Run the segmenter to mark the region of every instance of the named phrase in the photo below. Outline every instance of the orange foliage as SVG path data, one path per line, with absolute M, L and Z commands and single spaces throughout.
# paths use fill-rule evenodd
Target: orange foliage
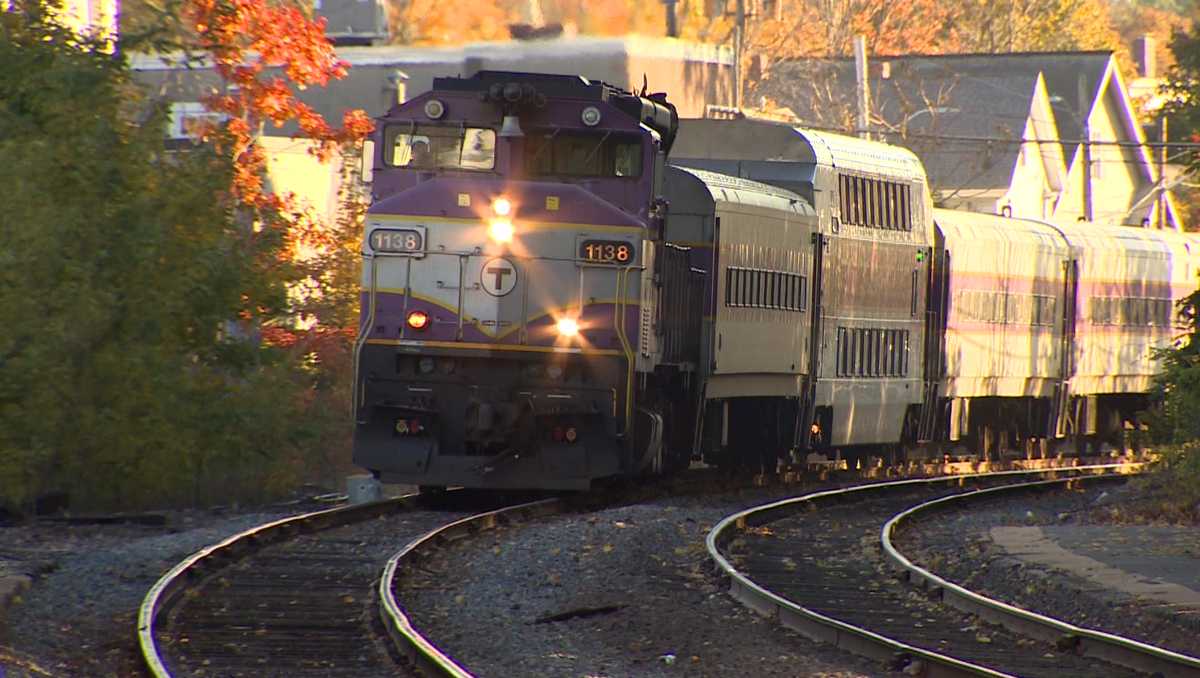
M 1158 72 L 1162 74 L 1167 72 L 1175 63 L 1174 55 L 1169 45 L 1175 32 L 1189 30 L 1192 22 L 1183 16 L 1157 8 L 1133 4 L 1122 4 L 1113 6 L 1112 15 L 1114 27 L 1120 33 L 1122 49 L 1119 54 L 1125 66 L 1132 68 L 1133 62 L 1129 49 L 1136 38 L 1147 35 L 1156 40 L 1155 53 Z
M 292 87 L 323 86 L 346 75 L 348 64 L 336 58 L 332 45 L 324 36 L 325 20 L 311 20 L 296 6 L 271 4 L 263 0 L 187 0 L 184 13 L 197 37 L 195 48 L 209 54 L 220 77 L 235 88 L 234 94 L 210 97 L 208 107 L 229 117 L 224 129 L 232 140 L 236 174 L 230 193 L 242 205 L 261 209 L 278 210 L 288 207 L 282 197 L 264 193 L 261 179 L 265 170 L 266 156 L 254 140 L 255 133 L 268 121 L 279 127 L 294 120 L 301 130 L 300 135 L 316 141 L 315 152 L 325 160 L 338 144 L 363 138 L 374 126 L 363 110 L 346 111 L 340 128 L 333 128 L 317 112 L 298 99 Z M 266 68 L 279 68 L 285 77 L 264 75 Z
M 391 27 L 396 41 L 408 44 L 448 44 L 489 40 L 503 40 L 509 38 L 508 25 L 513 18 L 509 11 L 496 2 L 487 0 L 408 0 L 402 9 L 394 11 L 390 17 Z

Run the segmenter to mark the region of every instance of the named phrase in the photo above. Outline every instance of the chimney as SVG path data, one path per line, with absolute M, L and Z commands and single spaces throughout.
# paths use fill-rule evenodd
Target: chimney
M 1134 40 L 1133 49 L 1133 53 L 1136 63 L 1138 76 L 1145 78 L 1152 78 L 1156 77 L 1156 39 L 1149 35 L 1144 35 Z

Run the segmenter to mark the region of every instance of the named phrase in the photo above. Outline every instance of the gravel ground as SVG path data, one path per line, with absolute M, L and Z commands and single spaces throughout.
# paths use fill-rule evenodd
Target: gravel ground
M 54 676 L 135 676 L 141 671 L 136 648 L 136 614 L 143 597 L 162 573 L 194 551 L 255 525 L 298 512 L 286 510 L 269 510 L 232 515 L 206 512 L 174 512 L 167 514 L 167 525 L 157 527 L 126 524 L 100 525 L 70 525 L 39 521 L 30 524 L 0 528 L 0 573 L 32 575 L 33 585 L 15 599 L 0 623 L 0 675 L 38 674 L 20 666 L 11 656 L 22 657 Z
M 404 583 L 399 593 L 418 628 L 453 657 L 480 676 L 864 676 L 885 675 L 878 665 L 828 646 L 813 643 L 754 614 L 729 597 L 711 569 L 703 541 L 713 523 L 733 511 L 783 495 L 791 496 L 809 489 L 795 486 L 782 490 L 749 492 L 735 496 L 675 497 L 508 528 L 456 544 L 422 565 L 427 571 Z
M 950 580 L 994 598 L 1078 624 L 1123 635 L 1193 655 L 1200 655 L 1200 620 L 1191 616 L 1175 615 L 1161 605 L 1136 600 L 1127 595 L 1098 589 L 1096 585 L 1065 572 L 1039 567 L 1015 559 L 993 543 L 988 533 L 993 526 L 1053 526 L 1056 533 L 1073 526 L 1088 530 L 1108 515 L 1110 507 L 1119 507 L 1133 495 L 1127 486 L 1093 485 L 1082 491 L 1067 491 L 1050 494 L 1025 494 L 973 506 L 973 510 L 941 512 L 936 520 L 918 524 L 902 533 L 897 543 L 900 550 L 917 563 Z M 1122 548 L 1118 543 L 1110 548 Z

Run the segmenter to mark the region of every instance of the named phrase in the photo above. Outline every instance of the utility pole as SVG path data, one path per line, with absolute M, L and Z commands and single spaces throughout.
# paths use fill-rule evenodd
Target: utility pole
M 1160 121 L 1160 142 L 1162 142 L 1158 155 L 1158 176 L 1159 184 L 1157 200 L 1157 227 L 1164 230 L 1167 225 L 1167 208 L 1166 169 L 1168 150 L 1166 145 L 1168 132 L 1168 120 L 1165 111 L 1162 111 Z
M 1094 216 L 1093 201 L 1094 203 L 1092 176 L 1092 168 L 1093 162 L 1091 150 L 1090 127 L 1086 120 L 1082 128 L 1083 133 L 1082 146 L 1083 216 L 1086 221 L 1093 221 Z
M 742 75 L 744 40 L 746 17 L 745 0 L 737 0 L 736 5 L 734 31 L 734 107 L 740 110 L 743 104 L 743 79 Z
M 666 23 L 666 31 L 667 37 L 673 38 L 678 37 L 678 28 L 676 12 L 676 8 L 677 0 L 661 0 L 665 7 Z
M 1087 117 L 1089 109 L 1088 103 L 1090 99 L 1085 78 L 1081 74 L 1077 80 L 1077 92 L 1082 135 L 1082 147 L 1083 215 L 1085 220 L 1091 222 L 1094 218 L 1094 201 L 1092 177 L 1092 155 L 1090 122 Z
M 858 134 L 861 138 L 870 139 L 869 124 L 869 109 L 870 91 L 868 65 L 865 36 L 861 35 L 855 35 L 853 43 L 855 62 L 855 69 L 857 104 L 857 124 Z

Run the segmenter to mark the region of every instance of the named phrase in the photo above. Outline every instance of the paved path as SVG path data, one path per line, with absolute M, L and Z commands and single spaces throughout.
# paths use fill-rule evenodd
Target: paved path
M 1188 528 L 1129 526 L 1048 526 L 1044 527 L 995 527 L 990 530 L 992 540 L 1012 556 L 1026 562 L 1069 572 L 1096 585 L 1097 592 L 1119 592 L 1151 604 L 1156 603 L 1176 614 L 1200 615 L 1200 530 Z

